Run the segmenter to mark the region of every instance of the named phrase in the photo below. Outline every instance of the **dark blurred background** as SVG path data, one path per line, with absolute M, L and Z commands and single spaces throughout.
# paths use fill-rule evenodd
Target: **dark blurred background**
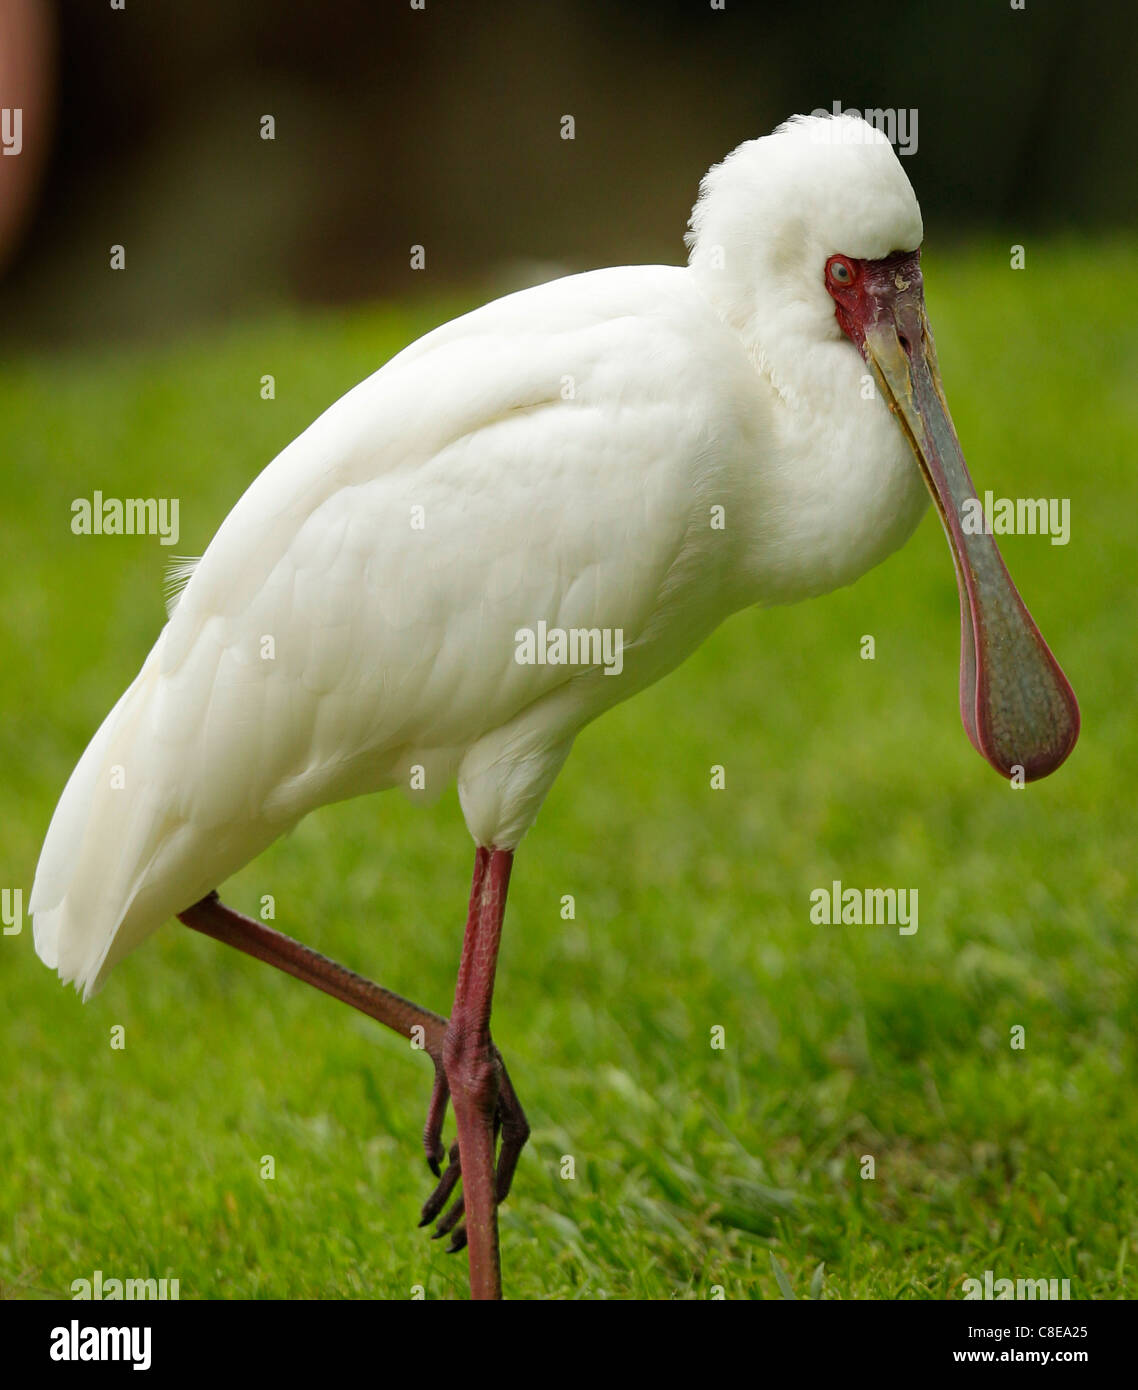
M 948 237 L 998 225 L 1017 238 L 1036 231 L 1133 226 L 1138 208 L 1138 171 L 1131 135 L 1131 81 L 1138 77 L 1138 7 L 1130 0 L 1028 0 L 1023 11 L 1002 0 L 946 4 L 804 5 L 725 2 L 640 4 L 578 0 L 485 4 L 360 0 L 127 2 L 119 11 L 106 0 L 0 0 L 0 106 L 24 109 L 23 151 L 0 159 L 0 351 L 10 356 L 26 345 L 156 338 L 283 303 L 333 303 L 477 283 L 496 290 L 591 266 L 641 260 L 683 260 L 682 232 L 702 171 L 742 140 L 768 131 L 789 114 L 822 106 L 918 108 L 918 152 L 906 162 L 931 228 Z M 126 247 L 126 274 L 108 268 L 113 243 Z M 409 269 L 413 243 L 426 247 L 426 272 Z M 275 140 L 259 138 L 263 115 L 275 117 Z M 561 139 L 561 116 L 575 117 L 575 140 Z

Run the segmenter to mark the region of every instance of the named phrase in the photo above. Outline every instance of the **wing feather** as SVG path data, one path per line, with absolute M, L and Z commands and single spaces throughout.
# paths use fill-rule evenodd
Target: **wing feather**
M 681 270 L 657 267 L 576 277 L 494 303 L 424 337 L 342 398 L 281 453 L 247 489 L 195 566 L 142 672 L 96 734 L 61 798 L 43 850 L 33 896 L 37 950 L 90 993 L 127 948 L 217 884 L 318 804 L 401 781 L 413 759 L 449 775 L 463 752 L 581 676 L 568 667 L 518 665 L 514 634 L 528 625 L 622 629 L 633 646 L 654 622 L 677 563 L 706 528 L 705 463 L 713 451 L 711 419 L 688 403 L 708 396 L 694 388 L 717 364 L 691 360 L 692 325 L 711 314 Z M 528 743 L 513 777 L 520 805 L 538 798 L 528 764 L 542 759 Z M 549 732 L 550 749 L 588 715 L 584 695 Z M 613 683 L 581 681 L 594 703 L 618 699 Z M 126 793 L 110 790 L 110 763 L 126 766 Z

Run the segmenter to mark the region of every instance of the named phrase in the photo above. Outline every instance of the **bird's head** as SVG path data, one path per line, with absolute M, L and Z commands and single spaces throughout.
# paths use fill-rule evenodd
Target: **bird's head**
M 1012 583 L 991 534 L 968 523 L 977 512 L 976 496 L 948 410 L 925 306 L 920 261 L 923 224 L 915 194 L 887 137 L 857 117 L 795 117 L 766 138 L 745 143 L 705 175 L 688 233 L 692 270 L 722 316 L 754 351 L 766 354 L 770 344 L 802 361 L 822 360 L 835 343 L 865 359 L 878 391 L 868 408 L 888 407 L 909 444 L 939 513 L 954 558 L 961 603 L 960 705 L 962 720 L 973 745 L 1002 775 L 1032 780 L 1048 775 L 1065 760 L 1079 735 L 1079 709 L 1073 692 Z

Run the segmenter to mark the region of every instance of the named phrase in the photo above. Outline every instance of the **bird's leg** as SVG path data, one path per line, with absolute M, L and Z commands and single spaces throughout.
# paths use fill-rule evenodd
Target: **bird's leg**
M 436 1073 L 423 1136 L 423 1142 L 429 1165 L 436 1177 L 442 1177 L 439 1186 L 424 1206 L 421 1215 L 420 1226 L 429 1224 L 443 1209 L 457 1181 L 460 1171 L 458 1143 L 453 1144 L 445 1176 L 441 1173 L 440 1165 L 445 1152 L 442 1142 L 442 1132 L 449 1096 L 449 1089 L 445 1069 L 442 1064 L 441 1053 L 435 1058 Z M 470 920 L 480 895 L 489 857 L 479 848 L 476 854 L 468 913 L 467 931 L 470 931 Z M 447 1233 L 440 1229 L 435 1236 Z
M 436 1075 L 424 1135 L 424 1147 L 432 1170 L 441 1181 L 422 1208 L 420 1226 L 429 1225 L 442 1213 L 457 1186 L 462 1171 L 460 1147 L 457 1141 L 451 1146 L 447 1169 L 440 1170 L 440 1162 L 445 1153 L 441 1137 L 450 1091 L 444 1066 L 436 1062 Z M 530 1134 L 528 1122 L 498 1050 L 491 1041 L 491 1049 L 497 1062 L 499 1074 L 498 1102 L 494 1117 L 495 1140 L 501 1136 L 496 1173 L 496 1200 L 499 1205 L 508 1197 L 518 1160 Z M 432 1238 L 452 1235 L 446 1253 L 455 1253 L 467 1245 L 467 1231 L 464 1221 L 465 1199 L 461 1194 L 439 1222 Z M 478 913 L 490 852 L 481 850 L 476 854 L 467 927 L 468 939 Z
M 443 1041 L 443 1066 L 457 1125 L 472 1298 L 493 1299 L 502 1297 L 497 1219 L 500 1174 L 495 1173 L 495 1153 L 503 1070 L 489 1031 L 495 973 L 513 854 L 512 850 L 477 848 L 468 915 L 452 1013 Z M 503 1156 L 507 1188 L 520 1145 L 511 1143 L 511 1153 Z
M 496 1198 L 499 1205 L 508 1197 L 518 1160 L 530 1133 L 529 1125 L 500 1055 L 495 1046 L 493 1050 L 499 1066 L 500 1083 L 495 1121 L 495 1137 L 501 1134 L 496 1173 Z M 459 1143 L 451 1144 L 447 1169 L 440 1170 L 438 1163 L 445 1152 L 441 1144 L 440 1136 L 449 1094 L 444 1072 L 440 1066 L 437 1072 L 424 1142 L 430 1166 L 440 1180 L 435 1190 L 422 1208 L 420 1226 L 426 1226 L 436 1219 L 446 1206 L 461 1176 L 461 1163 Z M 456 1253 L 467 1245 L 467 1234 L 464 1221 L 464 1199 L 461 1195 L 438 1223 L 432 1239 L 452 1234 L 446 1253 Z
M 449 1092 L 442 1051 L 449 1021 L 372 982 L 284 934 L 222 904 L 215 891 L 177 916 L 185 925 L 274 966 L 348 1004 L 410 1040 L 429 1055 L 435 1067 L 435 1081 L 424 1136 L 426 1155 L 439 1184 L 423 1209 L 422 1224 L 427 1224 L 443 1210 L 461 1175 L 459 1144 L 452 1145 L 449 1168 L 441 1172 L 440 1163 L 445 1154 L 441 1136 Z M 500 1127 L 502 1142 L 497 1172 L 497 1201 L 507 1197 L 520 1153 L 530 1133 L 526 1119 L 497 1050 L 492 1048 L 499 1069 L 500 1085 L 494 1119 L 495 1133 Z M 439 1225 L 436 1236 L 453 1232 L 449 1252 L 461 1250 L 466 1243 L 465 1226 L 459 1222 L 465 1206 L 461 1196 Z M 487 851 L 476 865 L 477 893 L 481 895 L 481 880 L 490 857 Z
M 380 986 L 280 932 L 223 905 L 215 891 L 177 916 L 185 925 L 274 966 L 365 1013 L 406 1038 L 428 1053 L 439 1069 L 442 1065 L 441 1054 L 448 1020 Z

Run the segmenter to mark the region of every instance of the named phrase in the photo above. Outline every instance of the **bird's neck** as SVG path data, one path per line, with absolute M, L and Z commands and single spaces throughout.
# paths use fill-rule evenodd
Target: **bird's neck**
M 781 332 L 758 325 L 742 344 L 753 367 L 760 456 L 745 465 L 750 486 L 749 527 L 742 572 L 755 602 L 780 604 L 824 593 L 852 582 L 905 543 L 926 508 L 927 495 L 910 448 L 877 390 L 867 365 L 847 339 L 784 327 Z

